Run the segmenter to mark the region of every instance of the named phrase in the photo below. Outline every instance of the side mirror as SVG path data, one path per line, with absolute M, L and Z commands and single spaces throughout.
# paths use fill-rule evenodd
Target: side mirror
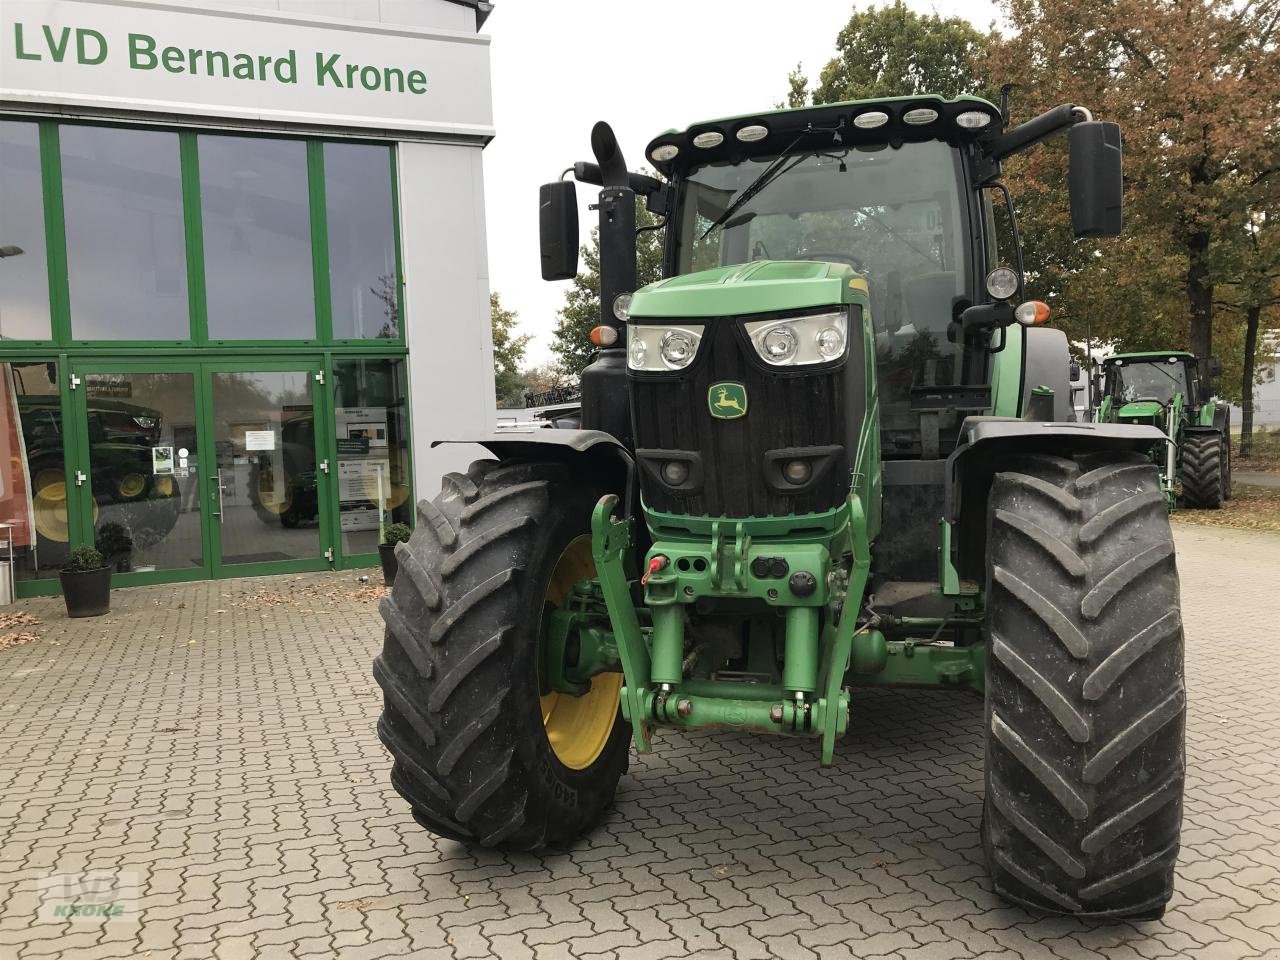
M 550 281 L 573 279 L 578 271 L 578 208 L 574 181 L 562 180 L 541 185 L 539 192 L 539 220 L 541 265 L 542 279 Z
M 1069 133 L 1069 190 L 1072 227 L 1076 237 L 1118 235 L 1122 228 L 1122 151 L 1119 124 L 1096 121 L 1084 121 L 1071 126 Z
M 1071 361 L 1069 364 L 1069 380 L 1073 382 L 1079 381 L 1081 378 L 1081 367 L 1079 363 L 1075 361 Z
M 1210 357 L 1199 360 L 1201 377 L 1205 379 L 1211 379 L 1220 376 L 1222 372 L 1222 364 L 1220 359 L 1216 357 Z

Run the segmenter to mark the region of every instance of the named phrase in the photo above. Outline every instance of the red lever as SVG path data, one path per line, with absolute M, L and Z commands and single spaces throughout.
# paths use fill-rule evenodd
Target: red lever
M 667 566 L 669 561 L 667 557 L 663 555 L 657 555 L 650 560 L 647 570 L 641 578 L 640 582 L 642 586 L 646 585 L 653 574 L 661 570 Z

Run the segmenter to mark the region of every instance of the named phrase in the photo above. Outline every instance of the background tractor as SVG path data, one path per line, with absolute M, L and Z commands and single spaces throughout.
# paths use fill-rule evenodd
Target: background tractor
M 980 694 L 985 702 L 985 810 L 980 832 L 996 888 L 1013 902 L 1072 915 L 1159 917 L 1170 895 L 1181 824 L 1184 704 L 1182 633 L 1173 543 L 1152 451 L 1165 437 L 1152 425 L 1073 422 L 1065 335 L 1043 326 L 1049 308 L 1024 296 L 1020 259 L 1011 203 L 999 180 L 1002 159 L 1059 132 L 1069 131 L 1071 220 L 1078 236 L 1114 235 L 1121 228 L 1120 130 L 1069 104 L 1006 130 L 1006 111 L 978 98 L 917 96 L 771 112 L 708 122 L 658 135 L 645 152 L 663 179 L 629 172 L 609 126 L 591 132 L 595 163 L 577 163 L 539 193 L 543 277 L 564 280 L 577 272 L 577 181 L 598 185 L 602 320 L 591 336 L 601 350 L 583 375 L 579 428 L 508 430 L 453 439 L 484 444 L 494 456 L 444 478 L 440 496 L 420 503 L 416 533 L 397 549 L 399 574 L 381 609 L 388 630 L 373 672 L 385 695 L 379 734 L 395 759 L 390 778 L 424 828 L 464 842 L 526 849 L 571 841 L 600 820 L 628 763 L 629 747 L 648 752 L 658 731 L 715 727 L 813 739 L 821 764 L 832 763 L 837 739 L 859 718 L 861 687 L 941 687 Z M 636 198 L 665 220 L 664 279 L 636 291 Z
M 1218 358 L 1197 358 L 1190 353 L 1176 352 L 1118 354 L 1104 359 L 1097 419 L 1104 422 L 1150 424 L 1165 433 L 1168 442 L 1153 452 L 1170 510 L 1174 508 L 1180 485 L 1183 506 L 1216 509 L 1231 497 L 1230 405 L 1213 400 L 1212 380 L 1222 371 Z

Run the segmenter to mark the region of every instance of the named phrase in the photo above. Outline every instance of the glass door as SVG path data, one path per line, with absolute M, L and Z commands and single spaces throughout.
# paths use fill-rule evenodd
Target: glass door
M 81 542 L 96 544 L 119 574 L 155 575 L 128 579 L 123 582 L 205 577 L 208 571 L 198 435 L 200 422 L 196 365 L 170 364 L 161 369 L 134 364 L 77 364 L 71 377 L 72 401 L 79 427 L 71 475 L 80 508 Z
M 207 475 L 214 576 L 239 576 L 326 568 L 332 555 L 328 521 L 329 463 L 317 450 L 321 412 L 318 396 L 320 364 L 292 367 L 287 364 L 204 364 L 204 388 L 211 429 L 212 454 Z

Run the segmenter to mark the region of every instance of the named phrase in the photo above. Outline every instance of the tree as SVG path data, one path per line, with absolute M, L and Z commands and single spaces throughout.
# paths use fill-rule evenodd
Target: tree
M 503 308 L 498 292 L 491 292 L 490 298 L 495 388 L 496 401 L 499 407 L 521 406 L 523 402 L 523 392 L 526 387 L 525 379 L 520 372 L 527 346 L 531 338 L 528 334 L 516 335 L 517 312 Z
M 1238 343 L 1238 330 L 1214 331 L 1214 287 L 1231 281 L 1232 246 L 1248 241 L 1239 227 L 1258 192 L 1280 173 L 1276 141 L 1280 136 L 1280 71 L 1275 40 L 1278 12 L 1276 0 L 1239 4 L 1231 0 L 1125 0 L 1003 0 L 1004 13 L 1015 33 L 993 45 L 988 71 L 1019 84 L 1018 101 L 1036 112 L 1062 102 L 1085 104 L 1101 118 L 1120 122 L 1125 140 L 1125 236 L 1111 242 L 1071 240 L 1063 204 L 1064 146 L 1034 152 L 1007 164 L 1009 179 L 1018 186 L 1020 211 L 1041 241 L 1028 255 L 1029 267 L 1062 287 L 1073 312 L 1088 311 L 1126 347 L 1154 330 L 1164 347 L 1185 345 L 1201 356 Z
M 988 85 L 981 71 L 987 37 L 965 20 L 954 17 L 943 19 L 936 14 L 922 15 L 911 10 L 900 0 L 878 8 L 874 4 L 863 11 L 855 11 L 837 38 L 837 54 L 822 70 L 811 100 L 817 104 L 928 93 L 952 97 L 961 94 L 982 94 Z M 803 106 L 808 82 L 798 66 L 788 77 L 788 106 Z
M 590 341 L 590 331 L 600 324 L 600 263 L 598 228 L 592 228 L 590 243 L 581 247 L 581 266 L 565 296 L 565 301 L 554 328 L 551 349 L 557 355 L 561 369 L 574 381 L 591 361 L 598 349 Z M 643 198 L 636 198 L 637 249 L 637 284 L 643 286 L 662 278 L 663 229 L 640 229 L 656 227 L 657 219 L 645 207 Z

